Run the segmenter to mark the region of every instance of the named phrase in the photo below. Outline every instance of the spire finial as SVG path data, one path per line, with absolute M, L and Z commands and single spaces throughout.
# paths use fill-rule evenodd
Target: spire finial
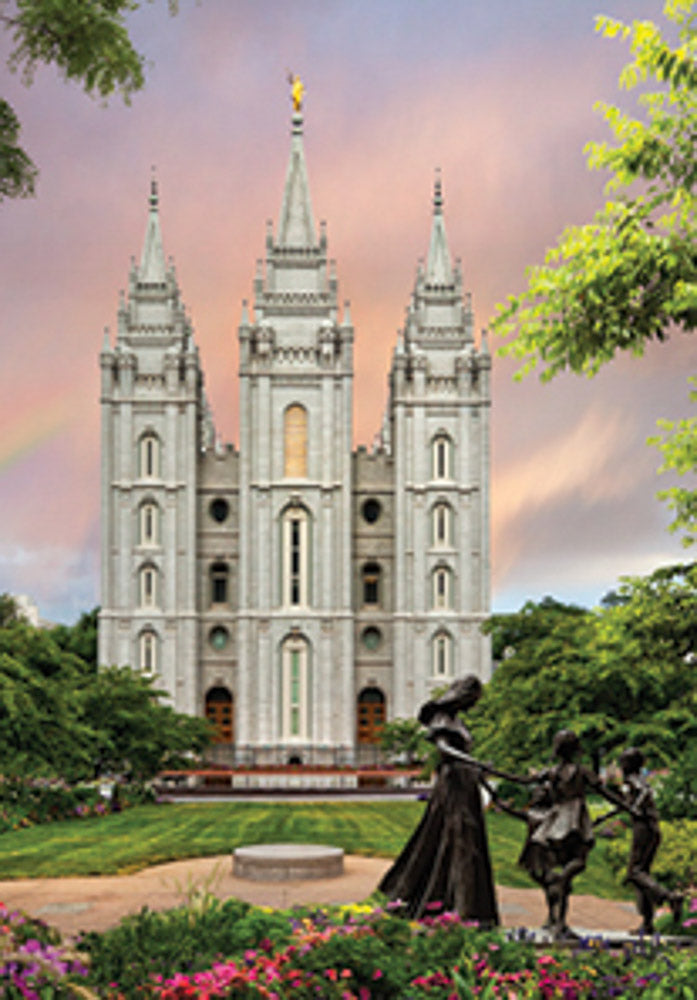
M 293 109 L 292 122 L 293 127 L 292 132 L 293 135 L 302 135 L 303 118 L 302 107 L 305 88 L 299 76 L 287 70 L 287 81 L 290 85 L 291 89 L 291 97 Z
M 151 165 L 151 179 L 149 203 L 151 211 L 157 211 L 159 202 L 157 177 L 156 176 L 156 169 L 155 165 Z
M 443 203 L 441 169 L 440 167 L 436 167 L 435 171 L 433 204 L 434 210 L 434 214 L 442 214 Z
M 305 88 L 299 76 L 288 71 L 287 80 L 291 87 L 291 95 L 293 106 L 293 110 L 296 115 L 302 113 L 302 104 Z

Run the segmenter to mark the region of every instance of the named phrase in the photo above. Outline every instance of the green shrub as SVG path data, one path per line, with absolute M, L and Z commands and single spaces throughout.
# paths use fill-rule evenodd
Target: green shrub
M 33 825 L 74 818 L 104 815 L 110 811 L 110 802 L 102 795 L 99 783 L 85 783 L 71 786 L 60 778 L 27 778 L 19 776 L 0 777 L 0 833 Z M 119 786 L 119 806 L 123 808 L 153 800 L 153 792 L 147 787 L 137 782 Z
M 81 937 L 80 948 L 90 954 L 90 981 L 98 988 L 104 989 L 116 981 L 124 995 L 135 994 L 139 986 L 155 975 L 170 976 L 178 972 L 193 972 L 205 969 L 221 958 L 253 948 L 258 948 L 283 945 L 290 939 L 292 927 L 287 916 L 261 910 L 241 901 L 233 899 L 222 902 L 213 896 L 205 895 L 191 903 L 159 914 L 144 907 L 138 914 L 126 918 L 115 928 L 104 933 L 89 932 Z
M 688 819 L 697 820 L 697 745 L 687 750 L 680 760 L 675 762 L 668 774 L 660 778 L 656 787 L 656 801 L 661 816 L 667 819 Z
M 652 875 L 665 886 L 672 889 L 686 889 L 697 883 L 697 821 L 680 820 L 673 822 L 665 822 L 661 824 L 661 844 L 652 867 Z M 626 828 L 621 834 L 607 844 L 607 858 L 619 881 L 623 879 L 629 856 L 631 841 L 631 831 Z
M 213 921 L 206 927 L 220 942 L 215 923 L 230 921 L 230 937 L 224 942 L 232 947 L 235 926 L 255 917 L 254 934 L 264 933 L 256 948 L 235 948 L 199 971 L 181 969 L 139 978 L 149 970 L 143 965 L 137 970 L 129 964 L 147 953 L 138 936 L 118 934 L 124 927 L 93 938 L 108 941 L 114 954 L 120 947 L 125 976 L 108 980 L 109 973 L 102 962 L 102 980 L 97 985 L 100 995 L 117 1000 L 204 1000 L 213 996 L 247 1000 L 276 997 L 286 1000 L 440 1000 L 506 997 L 566 997 L 578 1000 L 640 997 L 652 1000 L 673 997 L 695 998 L 689 991 L 697 973 L 697 957 L 653 941 L 643 941 L 612 949 L 598 940 L 579 940 L 573 949 L 550 946 L 539 952 L 527 937 L 499 930 L 484 932 L 453 914 L 442 914 L 411 922 L 392 909 L 364 906 L 278 912 L 255 910 L 233 901 L 216 908 L 205 897 L 196 904 L 163 915 L 145 914 L 124 923 L 134 931 L 142 930 L 161 957 L 163 937 L 175 931 L 179 947 L 187 948 L 187 929 L 196 943 L 184 956 L 186 961 L 201 943 L 202 917 Z M 99 958 L 98 949 L 93 949 L 93 982 Z

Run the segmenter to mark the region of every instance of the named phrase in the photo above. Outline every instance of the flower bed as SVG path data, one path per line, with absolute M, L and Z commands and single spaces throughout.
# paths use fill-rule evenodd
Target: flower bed
M 104 815 L 111 811 L 113 806 L 111 795 L 105 795 L 106 787 L 99 783 L 82 784 L 70 786 L 62 779 L 28 779 L 17 777 L 0 777 L 0 833 L 25 827 L 58 820 L 75 819 Z M 119 785 L 118 796 L 118 809 L 125 808 L 138 803 L 152 800 L 152 794 L 142 785 Z
M 253 1000 L 466 1000 L 500 997 L 509 1000 L 538 997 L 571 1000 L 639 997 L 650 1000 L 667 997 L 690 997 L 689 989 L 697 980 L 697 953 L 662 946 L 658 939 L 630 944 L 612 951 L 597 941 L 579 941 L 575 948 L 539 951 L 527 935 L 481 930 L 450 913 L 436 913 L 418 922 L 406 920 L 393 906 L 354 906 L 317 910 L 273 911 L 254 908 L 233 899 L 224 903 L 203 896 L 189 906 L 163 914 L 140 913 L 109 933 L 88 935 L 83 943 L 92 956 L 91 985 L 100 995 L 115 1000 L 134 997 L 155 1000 Z
M 64 997 L 76 997 L 75 987 L 84 982 L 87 971 L 83 958 L 60 944 L 60 938 L 56 931 L 39 921 L 32 920 L 19 911 L 10 911 L 5 905 L 0 903 L 0 996 L 13 1000 L 58 1000 Z

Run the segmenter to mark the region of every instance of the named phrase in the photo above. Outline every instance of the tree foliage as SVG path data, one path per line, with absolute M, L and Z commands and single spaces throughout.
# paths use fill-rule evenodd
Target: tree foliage
M 0 772 L 4 774 L 60 774 L 70 780 L 90 778 L 104 772 L 122 773 L 142 780 L 182 760 L 185 754 L 200 752 L 209 742 L 210 730 L 207 721 L 180 714 L 162 701 L 152 679 L 122 666 L 96 670 L 96 611 L 83 615 L 74 627 L 58 626 L 51 630 L 36 628 L 22 620 L 6 616 L 0 625 Z M 0 610 L 12 604 L 6 595 L 0 595 Z
M 492 325 L 499 334 L 513 337 L 499 351 L 522 362 L 518 378 L 537 367 L 544 382 L 564 370 L 593 375 L 620 350 L 641 356 L 650 341 L 664 341 L 672 332 L 692 333 L 697 325 L 697 229 L 695 187 L 697 176 L 697 15 L 694 0 L 665 0 L 665 31 L 652 22 L 636 20 L 629 26 L 608 17 L 597 18 L 597 29 L 606 37 L 628 40 L 632 58 L 620 74 L 620 89 L 642 88 L 636 117 L 605 101 L 597 105 L 614 135 L 614 142 L 590 142 L 586 148 L 590 168 L 610 171 L 606 191 L 608 199 L 590 224 L 568 227 L 542 263 L 527 270 L 527 288 L 500 307 Z M 667 437 L 653 440 L 664 452 L 664 470 L 694 471 L 697 448 L 697 421 L 661 422 Z M 693 488 L 663 491 L 676 513 L 673 530 L 687 530 L 686 545 L 697 530 L 697 500 Z
M 615 136 L 615 144 L 592 142 L 586 148 L 590 167 L 612 172 L 606 189 L 611 197 L 589 225 L 566 228 L 557 246 L 549 251 L 544 264 L 528 269 L 528 286 L 521 296 L 511 296 L 493 323 L 499 333 L 517 335 L 501 351 L 523 361 L 523 374 L 540 364 L 544 380 L 565 369 L 592 375 L 620 349 L 642 354 L 648 341 L 665 338 L 669 325 L 691 332 L 697 324 L 697 269 L 695 204 L 697 99 L 697 34 L 692 0 L 669 0 L 663 9 L 679 33 L 678 44 L 671 46 L 653 22 L 636 21 L 629 27 L 607 17 L 597 18 L 597 29 L 607 37 L 620 36 L 630 41 L 633 60 L 621 71 L 620 86 L 629 90 L 652 79 L 659 88 L 638 98 L 645 115 L 636 118 L 603 101 L 598 106 Z
M 697 466 L 697 416 L 674 421 L 660 419 L 657 424 L 662 433 L 650 438 L 648 443 L 657 446 L 662 453 L 664 461 L 658 472 L 672 471 L 680 476 L 694 477 Z M 673 486 L 658 493 L 659 498 L 667 501 L 669 507 L 674 513 L 674 518 L 668 528 L 672 532 L 683 531 L 682 544 L 687 547 L 697 541 L 697 490 L 684 486 Z M 690 391 L 690 399 L 697 404 L 697 391 Z M 689 379 L 697 387 L 697 377 Z
M 28 85 L 33 81 L 38 65 L 54 64 L 66 80 L 79 82 L 87 94 L 105 99 L 118 92 L 128 104 L 132 94 L 144 86 L 145 58 L 133 46 L 125 21 L 126 16 L 140 6 L 139 0 L 6 0 L 0 7 L 0 23 L 10 34 L 13 46 L 8 61 L 9 70 L 20 73 L 23 82 Z M 37 171 L 31 159 L 19 144 L 20 126 L 14 111 L 6 101 L 0 99 L 0 202 L 6 197 L 22 197 L 34 194 Z M 177 0 L 169 0 L 170 12 L 176 11 Z
M 494 615 L 488 624 L 494 649 L 506 653 L 471 718 L 477 754 L 509 769 L 524 769 L 549 763 L 553 736 L 561 728 L 575 728 L 591 756 L 612 755 L 625 745 L 641 746 L 654 765 L 676 762 L 697 736 L 697 564 L 663 569 L 646 578 L 625 578 L 614 600 L 590 612 L 545 598 L 540 604 L 528 603 L 516 614 Z
M 424 729 L 416 718 L 396 718 L 383 725 L 380 734 L 380 746 L 382 750 L 391 761 L 411 766 L 415 764 L 423 764 L 431 752 L 431 746 L 426 739 Z

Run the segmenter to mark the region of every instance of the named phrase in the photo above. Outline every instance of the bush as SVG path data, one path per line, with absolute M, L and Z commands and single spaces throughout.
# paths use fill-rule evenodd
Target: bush
M 116 981 L 123 993 L 135 995 L 139 986 L 157 975 L 167 977 L 179 973 L 189 973 L 205 970 L 223 957 L 250 949 L 270 947 L 270 938 L 279 946 L 289 941 L 293 929 L 287 917 L 263 911 L 239 900 L 232 899 L 222 902 L 211 895 L 203 895 L 191 903 L 163 913 L 155 913 L 144 907 L 138 914 L 126 918 L 115 928 L 104 933 L 89 932 L 81 937 L 80 948 L 90 955 L 90 981 L 103 990 Z
M 667 888 L 685 890 L 697 883 L 697 821 L 681 820 L 661 824 L 661 844 L 652 867 L 652 875 Z M 607 858 L 620 882 L 626 871 L 631 842 L 631 831 L 625 828 L 623 832 L 607 844 Z
M 28 779 L 18 776 L 0 777 L 0 833 L 22 827 L 55 821 L 107 814 L 111 808 L 111 801 L 103 795 L 99 783 L 81 784 L 71 786 L 62 779 Z M 118 785 L 118 798 L 119 808 L 124 808 L 146 801 L 152 801 L 154 796 L 150 789 L 140 784 Z
M 656 801 L 661 816 L 667 819 L 688 819 L 697 820 L 697 745 L 687 750 L 681 759 L 676 762 L 668 774 L 661 778 L 657 785 Z

